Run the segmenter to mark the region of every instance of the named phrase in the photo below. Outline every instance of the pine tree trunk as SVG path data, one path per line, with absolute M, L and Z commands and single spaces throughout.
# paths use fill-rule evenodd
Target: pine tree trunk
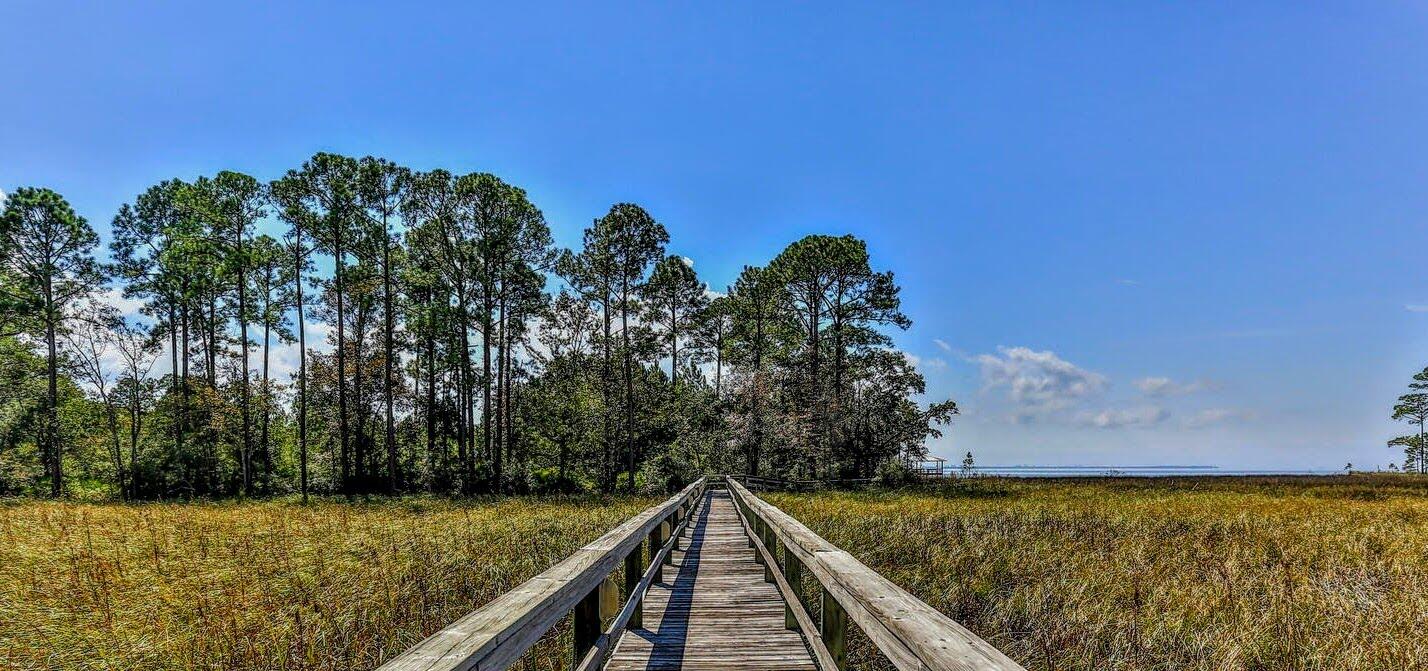
M 238 259 L 238 276 L 237 280 L 238 306 L 237 318 L 239 323 L 240 337 L 239 355 L 241 362 L 240 400 L 241 406 L 244 493 L 247 497 L 253 495 L 250 392 L 249 388 L 248 339 L 246 301 L 246 262 L 243 257 L 243 227 L 240 219 L 236 239 L 236 251 Z
M 182 317 L 182 346 L 181 355 L 182 377 L 180 385 L 181 395 L 181 403 L 179 415 L 180 437 L 187 431 L 187 412 L 189 405 L 189 375 L 190 371 L 189 354 L 190 342 L 189 333 L 190 323 L 187 300 L 181 307 Z M 191 472 L 188 475 L 190 491 L 195 488 L 196 481 L 200 474 Z
M 45 449 L 52 463 L 51 495 L 57 499 L 63 494 L 63 469 L 61 443 L 58 439 L 58 414 L 57 410 L 58 388 L 58 364 L 55 321 L 56 311 L 50 295 L 50 277 L 45 279 L 46 291 L 47 396 L 44 415 L 45 429 Z
M 626 417 L 625 440 L 627 475 L 627 483 L 633 493 L 635 487 L 634 419 L 633 354 L 630 348 L 628 320 L 628 306 L 630 289 L 628 276 L 622 278 L 621 312 L 624 376 L 626 397 L 625 410 Z
M 386 449 L 388 477 L 387 489 L 389 494 L 396 494 L 399 488 L 399 475 L 397 471 L 397 451 L 394 421 L 394 379 L 393 374 L 394 360 L 394 323 L 391 272 L 390 236 L 387 232 L 386 222 L 384 217 L 383 278 L 384 282 L 385 352 L 384 378 L 385 406 L 385 433 L 384 440 Z
M 364 495 L 370 492 L 367 458 L 368 439 L 365 429 L 366 411 L 368 407 L 364 394 L 363 375 L 365 368 L 364 345 L 367 328 L 366 317 L 367 313 L 359 304 L 354 315 L 356 334 L 353 344 L 353 353 L 356 359 L 353 366 L 354 381 L 352 410 L 354 466 L 353 472 L 355 489 Z
M 671 390 L 677 389 L 678 367 L 678 325 L 677 306 L 672 299 L 670 306 L 670 315 L 671 319 L 670 326 L 671 356 Z
M 349 460 L 348 419 L 346 391 L 344 291 L 343 280 L 345 265 L 340 226 L 335 232 L 335 274 L 337 333 L 337 366 L 336 375 L 338 398 L 338 419 L 340 450 L 341 490 L 350 499 L 353 494 L 351 483 L 351 466 Z
M 504 362 L 505 330 L 504 297 L 498 295 L 496 303 L 500 316 L 494 321 L 496 341 L 493 350 L 495 361 L 495 389 L 493 393 L 493 405 L 491 422 L 483 429 L 491 434 L 491 449 L 497 489 L 502 487 L 501 472 L 504 466 L 503 454 L 504 448 L 504 434 L 503 429 L 505 396 L 504 398 L 505 369 Z
M 471 409 L 474 401 L 474 392 L 471 377 L 471 361 L 468 324 L 468 316 L 463 303 L 460 320 L 463 369 L 467 374 L 465 412 L 470 419 L 469 424 L 474 424 L 474 413 Z M 490 371 L 489 328 L 489 312 L 483 319 L 488 330 L 483 334 L 483 358 L 485 375 L 483 379 L 483 445 L 489 450 L 489 434 L 487 430 L 489 417 L 490 388 L 489 375 Z M 465 464 L 466 476 L 463 488 L 468 495 L 474 492 L 474 480 L 475 476 L 474 451 L 475 445 L 474 426 L 469 426 L 467 439 L 469 443 L 465 452 Z
M 610 347 L 612 336 L 612 318 L 610 312 L 610 295 L 607 284 L 604 290 L 602 310 L 603 324 L 601 393 L 603 405 L 603 435 L 602 439 L 603 457 L 602 490 L 607 493 L 614 490 L 613 439 L 613 396 L 610 392 L 611 367 L 612 365 Z
M 308 502 L 307 410 L 306 377 L 306 358 L 302 271 L 304 264 L 301 226 L 295 228 L 296 300 L 300 362 L 298 380 L 298 418 L 300 477 L 300 490 L 303 503 Z
M 427 323 L 426 328 L 427 374 L 426 405 L 426 437 L 428 455 L 435 455 L 435 407 L 436 403 L 435 340 L 432 330 L 433 324 Z M 432 313 L 431 296 L 427 294 L 427 314 L 429 319 Z M 436 471 L 434 466 L 431 475 L 431 481 L 434 486 L 436 481 L 435 475 Z
M 494 437 L 491 430 L 492 414 L 492 364 L 491 360 L 492 350 L 491 338 L 493 334 L 492 313 L 494 309 L 494 302 L 489 275 L 483 283 L 482 318 L 482 422 L 482 439 L 483 451 L 487 459 L 491 461 L 499 483 L 499 456 L 495 452 Z
M 263 349 L 260 392 L 263 404 L 262 409 L 260 435 L 261 460 L 263 464 L 262 490 L 265 495 L 270 493 L 271 479 L 271 453 L 269 439 L 270 413 L 270 405 L 271 399 L 269 382 L 270 325 L 266 317 L 267 307 L 265 305 L 265 316 L 263 333 Z
M 137 446 L 141 430 L 141 401 L 139 392 L 140 384 L 137 365 L 131 369 L 131 378 L 133 385 L 130 401 L 129 412 L 130 416 L 129 473 L 129 496 L 131 500 L 138 497 L 138 491 L 136 479 L 137 467 Z
M 171 398 L 178 399 L 181 395 L 181 388 L 179 372 L 178 326 L 178 320 L 175 307 L 172 302 L 169 307 L 169 335 L 171 355 Z M 175 450 L 178 455 L 183 455 L 183 425 L 181 421 L 182 410 L 172 420 L 175 445 Z

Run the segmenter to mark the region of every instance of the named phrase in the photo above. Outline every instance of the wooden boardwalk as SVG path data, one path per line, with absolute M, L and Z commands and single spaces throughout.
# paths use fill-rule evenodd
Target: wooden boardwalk
M 816 667 L 800 633 L 785 628 L 784 601 L 775 585 L 764 581 L 764 567 L 754 562 L 754 553 L 727 490 L 706 491 L 702 505 L 681 537 L 671 565 L 665 568 L 663 581 L 651 586 L 645 598 L 643 626 L 626 630 L 605 668 L 614 671 L 657 671 L 675 669 L 711 670 L 814 671 Z
M 898 671 L 1025 671 L 1023 667 L 967 629 L 877 573 L 748 490 L 737 477 L 713 476 L 699 479 L 670 498 L 629 519 L 536 576 L 455 621 L 383 664 L 378 671 L 500 671 L 512 668 L 543 637 L 567 617 L 571 623 L 575 671 L 655 671 L 685 669 L 704 671 L 847 671 L 846 632 L 856 626 Z M 804 606 L 817 600 L 818 620 Z M 804 584 L 810 576 L 817 585 L 811 595 Z

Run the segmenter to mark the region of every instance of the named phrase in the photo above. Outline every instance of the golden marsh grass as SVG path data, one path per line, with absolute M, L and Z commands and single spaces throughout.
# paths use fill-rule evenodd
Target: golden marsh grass
M 308 506 L 282 502 L 121 505 L 19 501 L 0 503 L 0 669 L 367 669 L 546 568 L 652 503 L 654 499 L 573 497 L 464 503 L 435 500 L 384 501 L 371 503 L 321 502 Z M 554 668 L 571 653 L 558 633 L 545 639 L 527 661 L 528 668 Z
M 1259 671 L 1428 669 L 1428 479 L 1405 476 L 1353 476 L 1329 478 L 1297 478 L 1039 481 L 979 480 L 925 492 L 878 492 L 763 495 L 817 532 L 1034 670 L 1232 670 Z M 852 650 L 852 668 L 888 668 L 863 641 Z

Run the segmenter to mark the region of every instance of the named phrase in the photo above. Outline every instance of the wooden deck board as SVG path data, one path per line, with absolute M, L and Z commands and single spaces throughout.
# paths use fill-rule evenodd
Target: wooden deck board
M 800 633 L 784 628 L 784 605 L 775 585 L 763 581 L 763 567 L 756 563 L 728 493 L 720 490 L 706 493 L 704 504 L 680 539 L 680 550 L 673 553 L 673 565 L 664 568 L 664 582 L 650 586 L 644 606 L 644 627 L 627 630 L 605 668 L 614 671 L 661 671 L 674 669 L 752 671 L 817 671 Z

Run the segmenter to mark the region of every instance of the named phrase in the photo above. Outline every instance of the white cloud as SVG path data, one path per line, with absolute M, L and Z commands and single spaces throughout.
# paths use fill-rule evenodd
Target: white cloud
M 1254 419 L 1257 415 L 1252 411 L 1243 409 L 1225 408 L 1208 408 L 1200 411 L 1185 420 L 1185 427 L 1190 428 L 1201 428 L 1213 425 L 1234 422 L 1240 422 Z
M 1428 304 L 1407 304 L 1403 307 L 1409 312 L 1422 313 L 1428 312 Z
M 925 358 L 919 356 L 908 352 L 901 352 L 914 367 L 922 371 L 945 370 L 948 366 L 948 362 L 944 359 L 939 357 Z
M 952 348 L 950 344 L 943 340 L 938 338 L 934 338 L 933 342 L 942 350 L 949 353 L 952 352 Z
M 1077 423 L 1098 428 L 1109 429 L 1153 426 L 1166 420 L 1170 415 L 1169 411 L 1164 408 L 1153 406 L 1143 406 L 1129 409 L 1105 409 L 1098 412 L 1089 411 L 1080 413 L 1076 416 Z
M 113 307 L 125 318 L 138 316 L 145 304 L 143 300 L 124 297 L 122 290 L 115 288 L 111 288 L 98 292 L 97 298 L 104 303 Z
M 693 268 L 695 264 L 694 260 L 687 256 L 679 256 L 680 260 L 688 267 Z
M 1005 388 L 1009 399 L 1019 407 L 1018 415 L 1024 418 L 1065 408 L 1077 401 L 1098 394 L 1106 389 L 1109 383 L 1105 376 L 1079 367 L 1059 357 L 1051 351 L 1035 351 L 1025 347 L 998 347 L 998 354 L 982 354 L 972 358 L 980 367 L 984 389 Z
M 1133 381 L 1133 385 L 1139 389 L 1144 395 L 1155 398 L 1190 394 L 1214 389 L 1215 385 L 1211 382 L 1206 380 L 1197 380 L 1186 383 L 1177 382 L 1167 377 L 1150 376 L 1141 378 Z
M 1119 278 L 1115 280 L 1119 284 L 1126 286 L 1136 286 L 1140 283 L 1137 280 L 1125 278 Z

